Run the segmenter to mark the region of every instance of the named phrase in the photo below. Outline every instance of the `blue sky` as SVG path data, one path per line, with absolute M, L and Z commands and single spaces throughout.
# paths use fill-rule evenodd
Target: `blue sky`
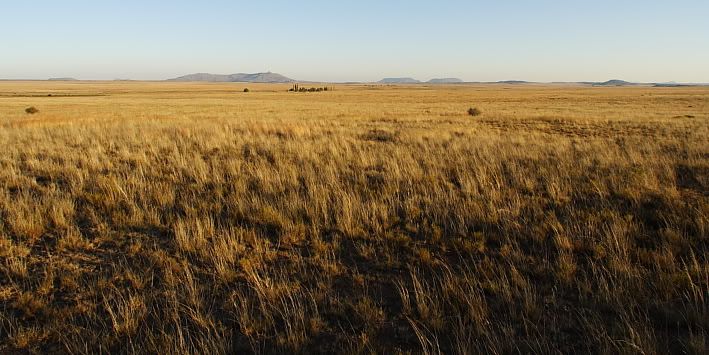
M 436 77 L 458 77 L 468 81 L 523 80 L 546 81 L 598 81 L 616 78 L 634 81 L 709 82 L 709 0 L 688 0 L 506 1 L 329 0 L 269 1 L 202 1 L 106 0 L 22 1 L 0 0 L 0 78 L 38 79 L 69 76 L 84 79 L 164 79 L 194 72 L 224 73 L 272 71 L 302 80 L 345 81 L 367 81 L 390 77 L 409 76 L 424 80 Z

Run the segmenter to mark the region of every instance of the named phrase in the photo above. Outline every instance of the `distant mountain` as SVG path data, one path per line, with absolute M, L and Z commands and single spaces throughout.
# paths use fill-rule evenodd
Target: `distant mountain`
M 621 80 L 615 79 L 600 83 L 593 83 L 593 86 L 628 86 L 637 85 L 637 84 Z
M 189 82 L 237 82 L 260 83 L 288 83 L 296 81 L 277 73 L 265 72 L 267 73 L 252 73 L 254 74 L 241 73 L 225 75 L 204 73 L 191 74 L 168 80 L 168 81 Z
M 67 78 L 49 78 L 48 81 L 77 81 L 78 79 L 66 77 Z
M 268 72 L 265 73 L 245 74 L 234 74 L 230 75 L 232 81 L 237 82 L 267 83 L 288 83 L 296 81 L 280 74 Z
M 672 81 L 668 82 L 660 83 L 654 83 L 653 86 L 658 87 L 681 87 L 700 86 L 704 84 L 695 84 L 679 83 Z
M 456 78 L 435 78 L 430 80 L 426 83 L 433 84 L 448 84 L 459 83 L 463 83 L 463 80 Z
M 384 84 L 410 84 L 421 83 L 421 81 L 411 78 L 385 78 L 381 80 L 377 83 Z
M 194 74 L 190 74 L 175 78 L 166 80 L 169 81 L 192 82 L 226 82 L 230 81 L 229 79 L 230 75 L 224 75 L 204 73 L 196 73 Z
M 525 84 L 530 83 L 526 81 L 516 80 L 506 80 L 504 81 L 499 81 L 496 83 L 501 84 Z

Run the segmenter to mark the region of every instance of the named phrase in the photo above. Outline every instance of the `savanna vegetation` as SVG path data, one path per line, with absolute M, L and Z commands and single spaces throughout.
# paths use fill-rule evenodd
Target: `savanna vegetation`
M 563 86 L 341 86 L 318 95 L 291 95 L 287 85 L 252 85 L 248 96 L 236 84 L 0 82 L 0 353 L 458 353 L 623 353 L 627 354 L 706 353 L 709 328 L 709 88 L 602 88 Z
M 308 88 L 306 87 L 302 87 L 298 84 L 297 83 L 287 90 L 290 92 L 322 92 L 331 90 L 334 88 L 325 86 L 326 87 L 312 87 Z

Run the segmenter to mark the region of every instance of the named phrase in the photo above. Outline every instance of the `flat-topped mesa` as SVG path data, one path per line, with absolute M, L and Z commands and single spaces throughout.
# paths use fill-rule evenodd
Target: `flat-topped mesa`
M 238 82 L 261 83 L 290 83 L 296 81 L 278 73 L 266 72 L 263 73 L 254 73 L 250 74 L 246 73 L 229 74 L 225 75 L 221 74 L 200 73 L 190 74 L 169 80 L 167 81 L 186 82 Z
M 407 77 L 403 77 L 401 78 L 385 78 L 379 81 L 378 83 L 383 84 L 411 84 L 422 83 L 419 80 Z

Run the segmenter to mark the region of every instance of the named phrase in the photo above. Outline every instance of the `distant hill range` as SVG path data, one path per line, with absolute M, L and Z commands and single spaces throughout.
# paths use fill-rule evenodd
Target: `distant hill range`
M 427 83 L 432 84 L 446 84 L 463 83 L 463 80 L 462 80 L 458 78 L 435 78 L 428 81 L 427 82 Z
M 375 83 L 382 84 L 478 84 L 484 85 L 489 84 L 521 85 L 526 84 L 538 84 L 542 85 L 546 84 L 559 85 L 580 85 L 598 87 L 654 86 L 655 87 L 676 87 L 709 86 L 709 83 L 692 83 L 664 82 L 636 83 L 618 79 L 614 79 L 603 82 L 582 81 L 578 82 L 552 82 L 548 83 L 540 82 L 534 82 L 519 80 L 507 80 L 491 82 L 469 81 L 464 81 L 458 78 L 435 78 L 424 82 L 410 77 L 392 77 L 383 79 Z M 173 82 L 231 82 L 254 83 L 311 83 L 311 81 L 298 81 L 277 73 L 267 72 L 261 73 L 242 73 L 222 75 L 223 74 L 198 73 L 190 74 L 167 80 Z M 47 79 L 47 81 L 79 81 L 80 79 L 69 77 L 56 77 Z M 345 82 L 339 84 L 362 84 L 362 82 Z M 24 79 L 4 79 L 0 78 L 0 81 L 19 80 Z M 117 81 L 133 81 L 130 79 L 114 79 Z
M 456 78 L 435 78 L 425 82 L 413 78 L 407 77 L 402 77 L 400 78 L 385 78 L 377 82 L 381 84 L 417 84 L 421 83 L 434 84 L 442 84 L 463 83 L 463 80 Z
M 615 79 L 610 80 L 603 82 L 592 82 L 588 81 L 578 82 L 553 82 L 549 83 L 517 80 L 508 80 L 489 82 L 467 82 L 457 78 L 438 78 L 423 82 L 413 78 L 406 77 L 400 78 L 385 78 L 376 83 L 383 84 L 453 84 L 460 83 L 485 85 L 490 84 L 521 85 L 529 84 L 530 85 L 536 84 L 543 85 L 547 84 L 560 85 L 580 85 L 598 87 L 616 87 L 639 86 L 672 87 L 705 86 L 709 84 L 693 83 L 678 83 L 674 82 L 656 83 L 638 83 Z
M 657 87 L 684 87 L 703 86 L 708 86 L 709 84 L 705 83 L 679 83 L 672 81 L 673 82 L 655 83 L 654 86 Z
M 596 83 L 592 83 L 593 86 L 631 86 L 640 85 L 640 84 L 628 82 L 623 80 L 613 79 L 614 80 L 609 80 L 605 82 Z
M 383 84 L 414 84 L 421 83 L 421 81 L 411 78 L 405 77 L 403 78 L 385 78 L 379 81 L 378 83 Z
M 435 78 L 425 82 L 420 81 L 416 79 L 407 77 L 401 78 L 386 78 L 379 81 L 376 83 L 383 84 L 459 84 L 463 83 L 476 84 L 514 84 L 512 85 L 521 84 L 531 84 L 531 82 L 524 81 L 518 80 L 511 80 L 492 82 L 467 82 L 462 80 L 458 78 Z
M 514 85 L 521 84 L 528 84 L 531 82 L 519 80 L 507 80 L 503 81 L 499 81 L 495 83 L 502 84 L 510 84 Z
M 168 81 L 185 82 L 235 82 L 258 83 L 290 83 L 296 81 L 277 73 L 266 72 L 264 73 L 254 73 L 252 74 L 242 73 L 223 75 L 217 74 L 201 73 L 191 74 L 168 80 Z

